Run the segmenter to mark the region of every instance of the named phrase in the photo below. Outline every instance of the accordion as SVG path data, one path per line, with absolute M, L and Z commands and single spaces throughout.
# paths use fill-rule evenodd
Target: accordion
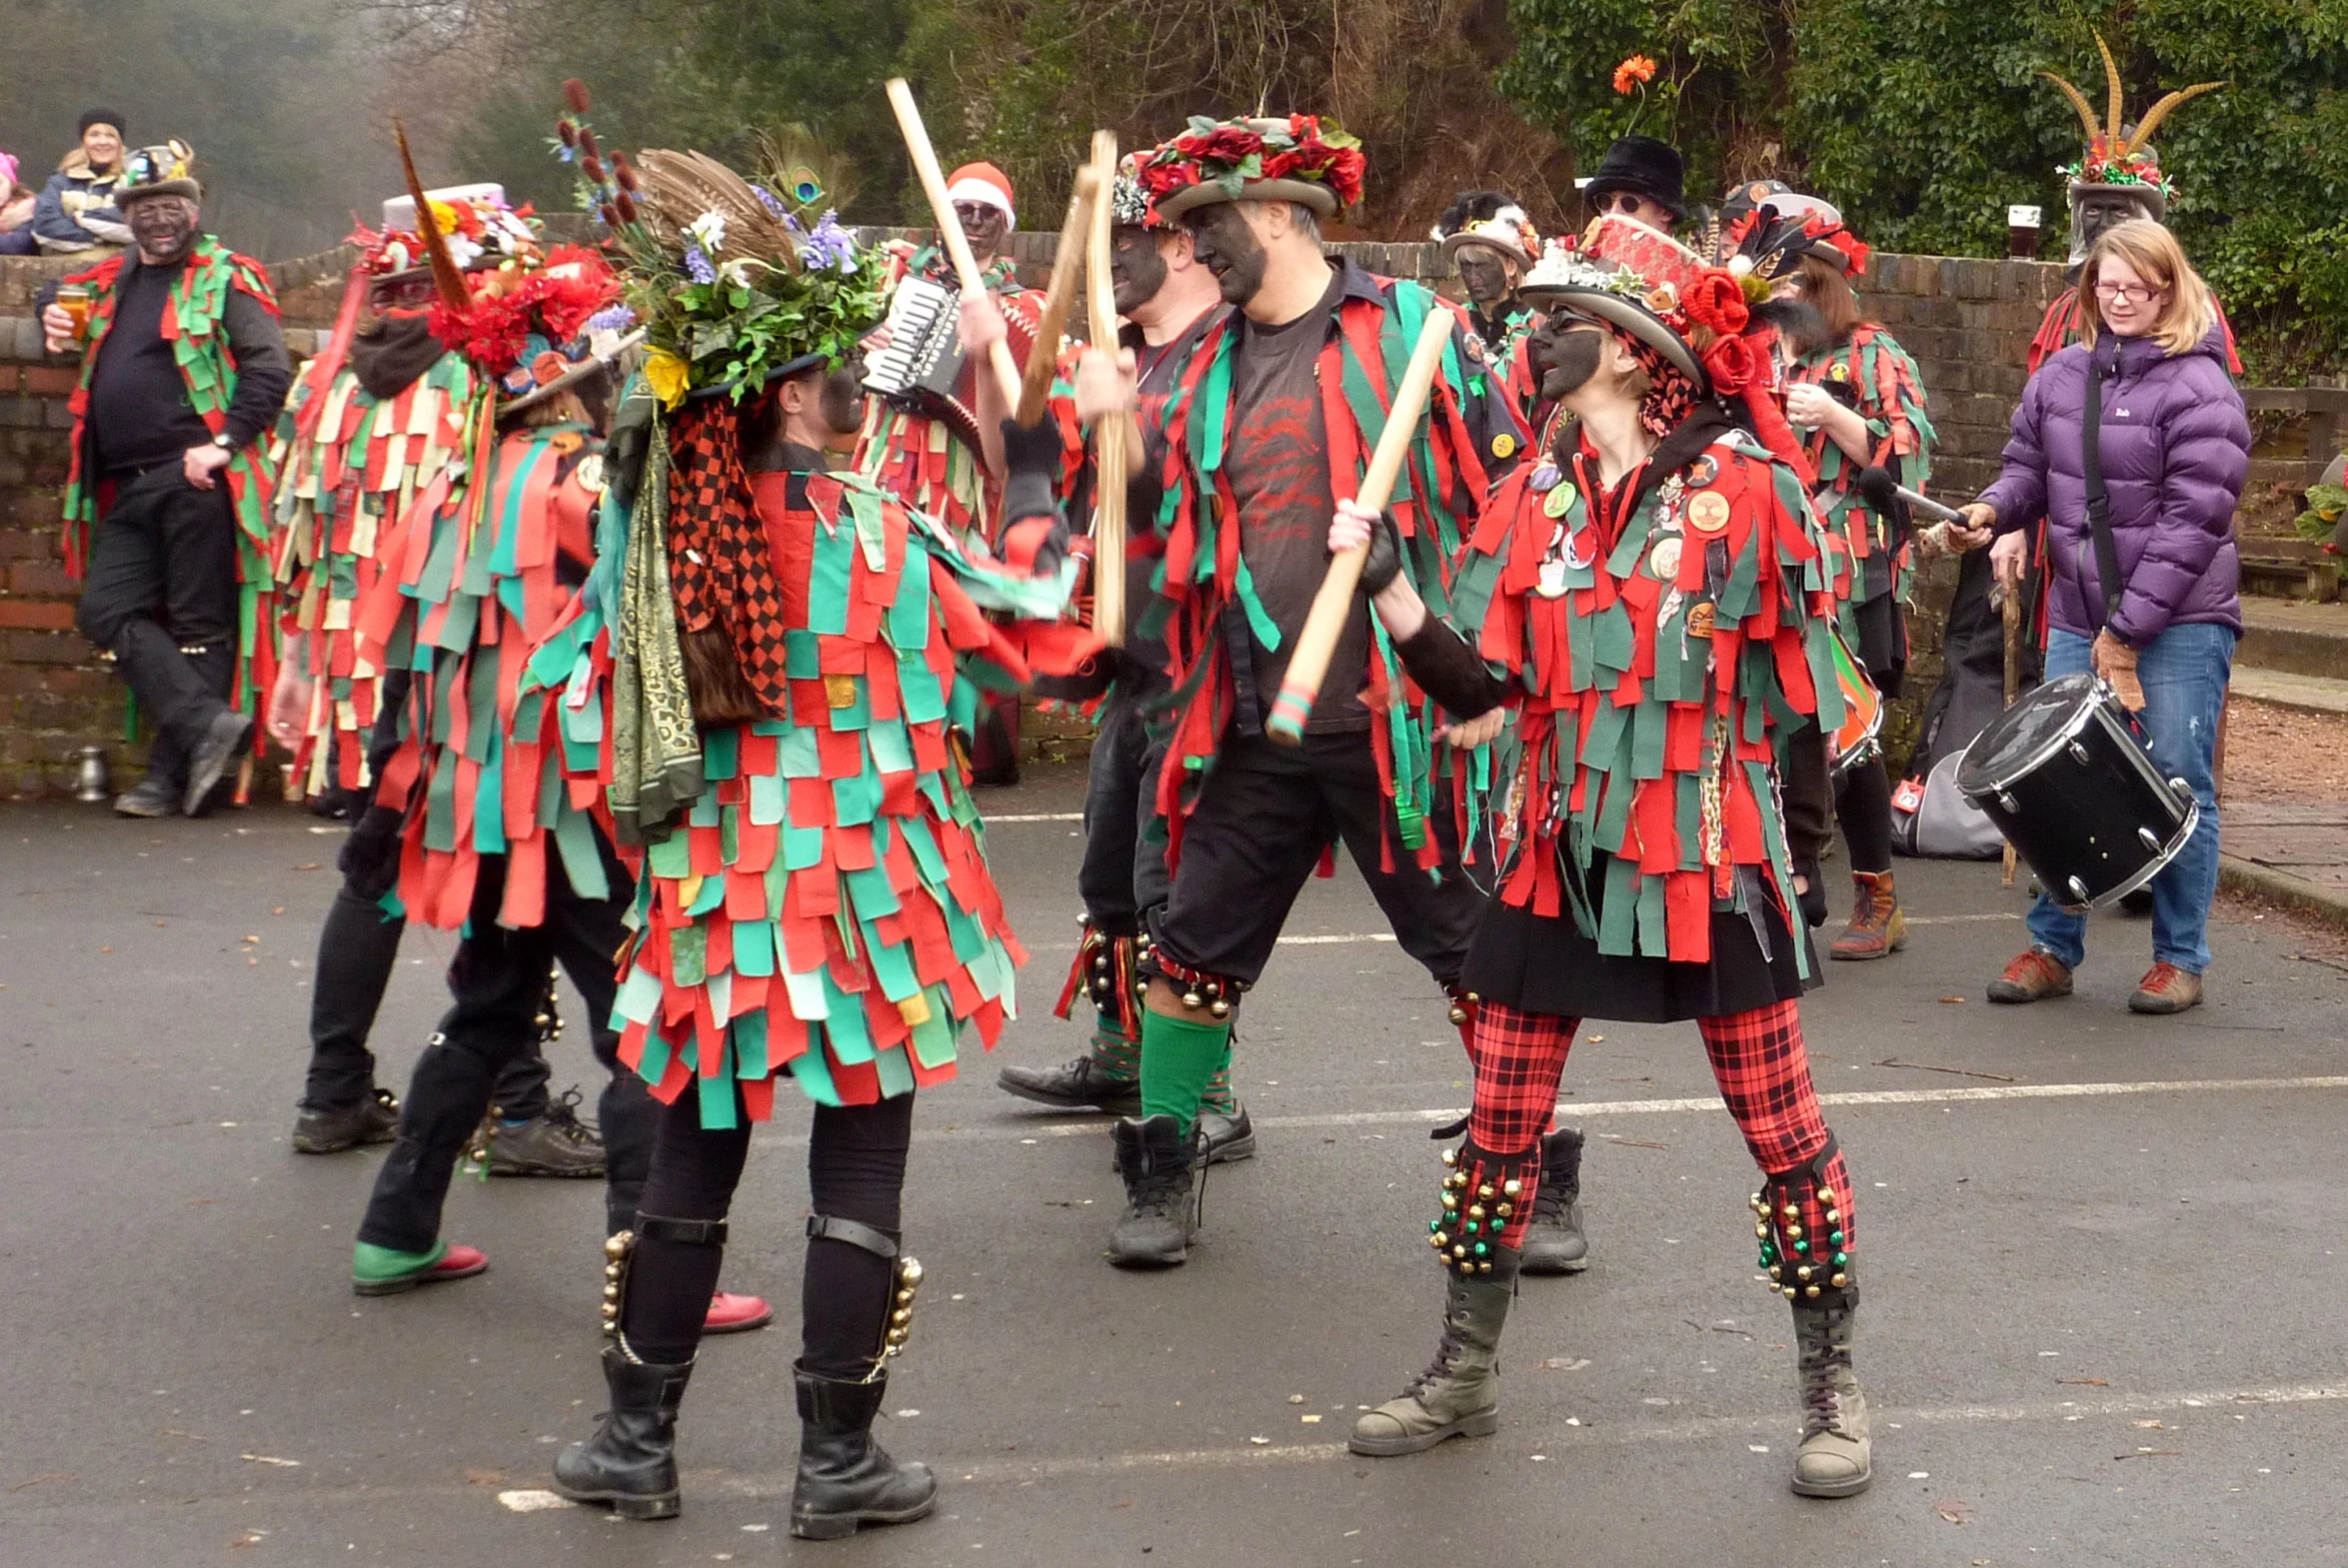
M 867 391 L 916 411 L 937 414 L 956 402 L 965 362 L 959 331 L 959 290 L 911 275 L 898 283 L 886 323 L 890 336 L 889 346 L 868 359 L 864 384 Z

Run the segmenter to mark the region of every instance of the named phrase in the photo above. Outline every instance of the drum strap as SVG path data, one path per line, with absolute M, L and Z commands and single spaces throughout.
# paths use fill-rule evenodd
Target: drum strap
M 2102 613 L 2096 619 L 2097 631 L 2117 612 L 2123 587 L 2110 520 L 2110 502 L 2100 466 L 2100 427 L 2103 383 L 2114 371 L 2092 350 L 2084 394 L 2082 424 L 2082 470 L 2086 499 L 2086 514 L 2093 543 Z

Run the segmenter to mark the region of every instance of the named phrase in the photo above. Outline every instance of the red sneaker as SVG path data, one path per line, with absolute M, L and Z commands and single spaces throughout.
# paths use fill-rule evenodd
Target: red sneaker
M 774 1319 L 773 1308 L 766 1300 L 754 1295 L 728 1292 L 721 1290 L 713 1294 L 704 1328 L 705 1335 L 745 1332 L 765 1327 Z
M 2011 961 L 1998 978 L 1989 983 L 1986 994 L 1991 1002 L 2026 1003 L 2049 997 L 2070 995 L 2073 988 L 2072 971 L 2049 953 L 2034 945 Z
M 2129 999 L 2128 1005 L 2131 1011 L 2148 1014 L 2170 1014 L 2180 1012 L 2200 1004 L 2204 996 L 2201 977 L 2161 960 L 2146 973 Z

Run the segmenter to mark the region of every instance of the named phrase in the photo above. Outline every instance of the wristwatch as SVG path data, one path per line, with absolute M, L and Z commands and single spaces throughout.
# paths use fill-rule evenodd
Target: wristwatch
M 214 434 L 211 439 L 211 445 L 225 452 L 233 452 L 237 444 L 226 432 Z

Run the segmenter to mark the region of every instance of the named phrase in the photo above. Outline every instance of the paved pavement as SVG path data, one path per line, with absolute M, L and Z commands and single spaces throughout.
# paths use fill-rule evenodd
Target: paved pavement
M 994 1062 L 924 1101 L 907 1222 L 931 1279 L 883 1436 L 948 1483 L 932 1522 L 823 1547 L 787 1539 L 804 1119 L 762 1135 L 738 1208 L 727 1282 L 776 1297 L 783 1324 L 708 1348 L 684 1418 L 687 1517 L 647 1527 L 537 1502 L 554 1445 L 585 1434 L 600 1403 L 595 1322 L 600 1203 L 583 1183 L 460 1184 L 449 1230 L 493 1255 L 484 1278 L 375 1302 L 347 1293 L 350 1235 L 380 1150 L 312 1160 L 288 1149 L 309 970 L 337 839 L 290 810 L 146 825 L 65 806 L 0 807 L 0 1564 L 54 1567 L 226 1563 L 1413 1564 L 1464 1561 L 1680 1565 L 2339 1564 L 2337 1502 L 2348 1474 L 2348 1372 L 2341 1367 L 2342 1007 L 2348 976 L 2272 922 L 2221 923 L 2209 1006 L 2174 1020 L 2133 1019 L 2122 1002 L 2149 955 L 2142 923 L 2102 922 L 2077 998 L 2016 1012 L 1987 1008 L 1981 984 L 2020 943 L 2019 892 L 1998 888 L 1994 863 L 1901 866 L 1915 937 L 1893 960 L 1835 972 L 1808 1008 L 1816 1075 L 1853 1164 L 1864 1220 L 1861 1369 L 1877 1411 L 1877 1486 L 1857 1501 L 1804 1503 L 1783 1487 L 1795 1435 L 1785 1314 L 1750 1278 L 1749 1165 L 1711 1094 L 1692 1030 L 1592 1025 L 1568 1072 L 1568 1104 L 1591 1131 L 1587 1206 L 1596 1264 L 1579 1278 L 1527 1282 L 1507 1339 L 1502 1432 L 1407 1460 L 1358 1461 L 1339 1447 L 1354 1407 L 1389 1396 L 1431 1349 L 1440 1283 L 1417 1238 L 1438 1171 L 1423 1130 L 1466 1102 L 1463 1061 L 1433 987 L 1396 952 L 1351 873 L 1309 888 L 1272 975 L 1250 1000 L 1238 1067 L 1263 1153 L 1212 1176 L 1206 1244 L 1176 1273 L 1123 1276 L 1100 1258 L 1118 1194 L 1098 1120 L 1042 1115 L 992 1088 Z M 1036 959 L 1002 1059 L 1040 1063 L 1070 1055 L 1082 1032 L 1047 1015 L 1074 940 L 1077 779 L 1064 773 L 988 798 L 997 856 Z M 437 1012 L 447 936 L 415 934 L 378 1034 L 396 1082 Z M 557 1085 L 589 1070 L 576 1031 L 562 1046 Z

